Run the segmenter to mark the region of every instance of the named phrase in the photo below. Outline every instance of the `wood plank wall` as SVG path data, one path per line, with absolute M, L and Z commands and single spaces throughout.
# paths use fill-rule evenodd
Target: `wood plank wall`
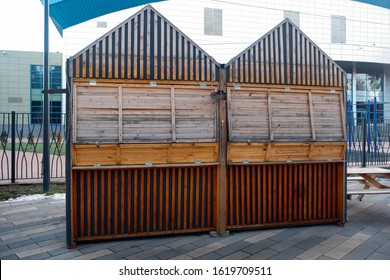
M 112 79 L 109 83 L 98 80 L 97 86 L 91 86 L 85 81 L 73 83 L 73 143 L 142 143 L 181 142 L 216 142 L 217 111 L 216 103 L 210 94 L 216 90 L 215 86 L 205 86 L 201 88 L 197 85 L 159 85 L 153 88 L 149 84 L 115 83 Z
M 287 19 L 273 29 L 232 60 L 226 65 L 227 73 L 226 81 L 236 83 L 269 84 L 302 85 L 315 86 L 344 87 L 344 71 L 335 63 L 312 41 L 289 20 Z
M 239 89 L 229 88 L 227 96 L 228 108 L 229 134 L 229 140 L 235 142 L 250 141 L 254 142 L 283 141 L 346 141 L 343 90 L 340 88 L 333 89 L 317 87 L 311 87 L 306 89 L 303 87 L 289 87 L 286 89 L 283 87 L 272 87 L 260 85 L 253 85 L 251 86 L 244 86 Z
M 259 226 L 269 226 L 292 225 L 326 222 L 343 222 L 343 194 L 344 162 L 335 163 L 303 163 L 281 164 L 247 165 L 228 165 L 228 228 L 234 229 Z
M 70 77 L 97 78 L 118 78 L 142 80 L 201 81 L 217 81 L 219 77 L 219 64 L 176 27 L 150 6 L 148 6 L 71 58 L 69 73 Z
M 205 166 L 203 167 L 147 168 L 116 169 L 100 170 L 73 170 L 72 191 L 72 233 L 75 241 L 101 239 L 107 238 L 143 235 L 164 234 L 214 230 L 216 213 L 215 205 L 216 193 L 216 166 Z

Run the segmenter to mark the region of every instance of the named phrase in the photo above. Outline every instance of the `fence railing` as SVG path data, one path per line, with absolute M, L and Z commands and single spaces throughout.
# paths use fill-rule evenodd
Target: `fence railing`
M 43 127 L 43 113 L 18 113 L 12 112 L 10 113 L 0 113 L 0 180 L 10 180 L 13 184 L 16 180 L 31 179 L 42 179 Z M 61 123 L 54 123 L 50 124 L 50 133 L 51 137 L 50 146 L 50 174 L 51 178 L 65 178 L 65 144 L 64 142 L 65 114 L 61 114 Z
M 350 166 L 355 165 L 363 166 L 376 165 L 387 165 L 390 161 L 390 120 L 385 119 L 378 122 L 372 122 L 368 119 L 363 117 L 358 118 L 348 118 L 347 125 L 347 133 L 348 137 L 347 142 L 347 161 Z

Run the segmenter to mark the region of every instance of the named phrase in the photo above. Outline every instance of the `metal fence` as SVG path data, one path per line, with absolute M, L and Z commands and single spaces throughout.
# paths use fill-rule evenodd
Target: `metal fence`
M 1 147 L 0 152 L 0 181 L 9 180 L 13 184 L 16 180 L 33 179 L 42 179 L 43 126 L 43 113 L 18 113 L 12 112 L 10 113 L 0 113 L 0 143 Z M 65 134 L 65 114 L 61 114 L 62 122 L 50 123 L 50 133 L 51 137 L 50 148 L 50 174 L 51 178 L 65 178 Z
M 363 117 L 357 118 L 348 118 L 347 127 L 347 133 L 348 137 L 347 142 L 347 160 L 349 167 L 354 165 L 358 166 L 381 165 L 387 165 L 390 160 L 390 120 L 385 119 L 378 122 L 372 122 L 370 119 Z
M 373 101 L 361 102 L 354 104 L 348 100 L 347 105 L 347 161 L 349 166 L 358 165 L 356 166 L 383 165 L 387 165 L 390 159 L 390 145 L 390 120 L 384 118 L 383 102 L 377 102 L 376 96 Z

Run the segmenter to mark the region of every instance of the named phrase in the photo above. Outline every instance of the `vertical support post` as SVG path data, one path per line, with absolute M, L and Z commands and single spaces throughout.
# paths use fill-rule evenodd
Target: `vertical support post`
M 366 121 L 367 145 L 367 149 L 368 155 L 371 151 L 371 128 L 370 130 L 371 124 L 371 107 L 370 100 L 368 100 L 366 106 Z
M 47 92 L 49 89 L 49 0 L 45 0 L 44 13 L 44 57 L 43 80 L 44 103 L 43 110 L 43 192 L 50 192 L 50 153 L 49 146 L 50 142 L 49 131 L 49 96 Z
M 351 100 L 348 100 L 347 103 L 347 120 L 348 134 L 347 132 L 348 138 L 348 153 L 351 153 L 352 147 L 352 142 L 353 124 L 353 117 L 352 104 Z
M 227 102 L 226 98 L 218 98 L 218 113 L 219 135 L 219 168 L 218 173 L 217 196 L 218 194 L 217 203 L 217 233 L 220 235 L 226 234 L 227 214 L 227 147 Z M 221 65 L 220 74 L 219 92 L 222 93 L 227 94 L 226 83 L 226 69 L 224 69 L 224 65 Z
M 118 90 L 118 135 L 119 143 L 122 143 L 123 141 L 123 90 L 122 85 L 119 85 Z
M 68 248 L 74 248 L 75 246 L 72 240 L 72 228 L 71 207 L 71 201 L 72 197 L 71 188 L 72 183 L 71 162 L 71 143 L 72 139 L 71 135 L 72 131 L 71 112 L 71 96 L 70 91 L 69 84 L 67 81 L 66 89 L 67 87 L 66 100 L 66 115 L 65 130 L 66 152 L 65 158 L 66 164 L 66 240 Z M 67 78 L 69 80 L 69 60 L 67 60 L 66 68 Z
M 367 118 L 365 117 L 363 117 L 363 135 L 362 148 L 363 152 L 362 163 L 362 167 L 366 167 L 366 150 L 367 132 Z
M 374 97 L 373 118 L 373 134 L 374 140 L 373 138 L 374 144 L 374 157 L 377 157 L 377 99 L 378 98 Z
M 11 116 L 11 159 L 11 183 L 15 183 L 16 178 L 15 174 L 16 164 L 16 122 L 16 115 L 15 111 L 12 111 Z

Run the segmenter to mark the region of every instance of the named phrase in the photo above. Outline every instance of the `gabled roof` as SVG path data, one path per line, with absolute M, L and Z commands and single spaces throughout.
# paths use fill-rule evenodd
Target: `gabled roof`
M 293 23 L 288 19 L 286 19 L 255 42 L 234 58 L 226 65 L 227 71 L 227 82 L 242 83 L 269 84 L 304 85 L 329 86 L 334 87 L 339 86 L 343 86 L 345 72 Z
M 118 78 L 148 80 L 169 80 L 192 81 L 218 81 L 220 65 L 209 55 L 164 17 L 152 7 L 148 5 L 122 23 L 70 58 L 70 68 L 69 75 L 73 77 L 92 78 Z

